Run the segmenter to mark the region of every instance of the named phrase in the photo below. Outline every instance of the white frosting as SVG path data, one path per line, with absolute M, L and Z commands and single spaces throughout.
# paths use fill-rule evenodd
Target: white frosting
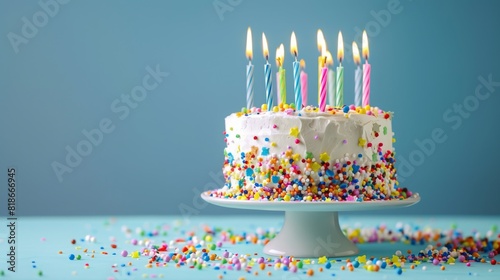
M 279 154 L 291 146 L 294 152 L 305 157 L 306 152 L 311 152 L 319 161 L 319 155 L 326 152 L 329 156 L 330 160 L 341 159 L 348 154 L 362 154 L 364 159 L 371 160 L 373 155 L 377 150 L 379 143 L 383 143 L 382 150 L 393 150 L 392 143 L 393 133 L 390 119 L 361 114 L 351 114 L 347 116 L 336 114 L 305 113 L 301 116 L 265 112 L 257 115 L 239 116 L 233 114 L 225 118 L 227 141 L 227 152 L 234 155 L 251 150 L 252 146 L 258 147 L 260 153 L 263 147 L 269 148 L 270 154 Z M 365 139 L 367 143 L 372 143 L 372 148 L 365 145 L 362 148 L 359 144 L 359 138 Z M 297 138 L 289 133 L 291 128 L 297 128 L 299 132 Z M 378 137 L 375 137 L 374 131 L 378 131 Z M 296 144 L 296 139 L 300 140 L 300 144 Z M 258 136 L 256 141 L 253 137 Z M 265 141 L 266 137 L 270 141 Z M 271 145 L 274 141 L 275 145 Z

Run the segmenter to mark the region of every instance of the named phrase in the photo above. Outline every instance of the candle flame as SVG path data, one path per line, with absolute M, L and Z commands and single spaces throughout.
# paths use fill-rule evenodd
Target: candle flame
M 284 57 L 285 55 L 284 46 L 282 43 L 280 46 L 280 50 L 282 65 L 284 62 Z
M 344 48 L 343 37 L 341 31 L 339 31 L 338 36 L 338 43 L 337 58 L 341 64 L 344 57 Z
M 290 51 L 293 56 L 297 57 L 298 55 L 298 50 L 296 37 L 294 32 L 292 32 L 291 38 Z
M 326 42 L 322 31 L 320 30 L 322 29 L 318 29 L 317 34 L 317 42 L 318 50 L 323 56 L 323 46 L 326 50 Z
M 284 45 L 282 44 L 277 48 L 276 53 L 276 58 L 277 66 L 280 67 L 283 65 L 284 61 Z
M 252 35 L 250 27 L 248 27 L 247 32 L 246 50 L 246 55 L 249 60 L 252 60 L 252 53 L 253 55 L 252 46 Z
M 365 59 L 368 60 L 369 54 L 369 45 L 366 30 L 363 31 L 362 40 L 362 54 Z
M 353 41 L 352 45 L 353 55 L 353 59 L 355 64 L 359 65 L 360 63 L 360 56 L 359 49 L 357 43 Z
M 303 69 L 305 69 L 306 65 L 305 61 L 306 60 L 302 59 L 300 61 L 300 67 Z
M 322 64 L 321 62 L 321 67 L 324 67 L 327 62 L 328 52 L 326 48 L 326 45 L 323 45 L 321 51 L 321 56 L 323 59 Z
M 266 60 L 268 60 L 269 56 L 268 44 L 267 41 L 266 37 L 264 33 L 262 33 L 262 41 L 263 51 L 263 55 Z
M 276 64 L 278 68 L 279 66 L 280 68 L 281 64 L 280 50 L 279 46 L 276 50 Z
M 331 55 L 330 51 L 326 51 L 326 65 L 329 66 L 333 66 L 334 61 L 333 60 L 332 53 Z

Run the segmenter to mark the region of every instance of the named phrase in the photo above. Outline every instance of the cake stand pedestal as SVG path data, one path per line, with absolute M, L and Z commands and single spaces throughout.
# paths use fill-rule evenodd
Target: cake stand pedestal
M 204 200 L 215 205 L 232 208 L 258 210 L 281 211 L 285 211 L 285 220 L 282 228 L 278 235 L 264 246 L 264 253 L 271 255 L 278 256 L 311 257 L 319 257 L 323 256 L 332 257 L 348 256 L 358 254 L 359 250 L 356 245 L 347 238 L 342 231 L 339 225 L 338 212 L 343 211 L 354 211 L 384 209 L 394 207 L 407 207 L 419 202 L 420 198 L 418 194 L 414 194 L 412 197 L 402 200 L 375 201 L 355 202 L 293 202 L 253 201 L 218 198 L 202 193 L 201 196 Z

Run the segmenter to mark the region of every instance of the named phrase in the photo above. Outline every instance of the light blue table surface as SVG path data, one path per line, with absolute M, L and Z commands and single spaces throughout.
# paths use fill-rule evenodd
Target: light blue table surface
M 198 216 L 186 218 L 179 216 L 129 216 L 105 217 L 19 217 L 16 223 L 16 273 L 8 271 L 7 255 L 9 247 L 7 227 L 8 221 L 4 216 L 0 232 L 0 269 L 5 273 L 0 279 L 178 279 L 238 279 L 242 277 L 249 279 L 422 279 L 500 279 L 500 266 L 488 263 L 474 263 L 468 268 L 464 263 L 446 264 L 444 271 L 431 263 L 420 264 L 412 270 L 407 262 L 402 274 L 398 275 L 393 268 L 382 269 L 378 272 L 372 272 L 359 267 L 353 271 L 339 269 L 345 263 L 345 258 L 337 258 L 330 269 L 319 270 L 324 264 L 305 265 L 303 269 L 295 273 L 272 267 L 260 270 L 256 264 L 250 272 L 223 269 L 217 270 L 213 269 L 214 262 L 208 262 L 213 265 L 200 270 L 186 266 L 177 268 L 174 262 L 169 262 L 166 266 L 147 268 L 148 257 L 142 256 L 138 258 L 123 257 L 119 254 L 125 249 L 130 253 L 145 246 L 131 245 L 131 239 L 149 240 L 155 244 L 180 238 L 186 238 L 191 230 L 201 239 L 204 235 L 204 226 L 219 227 L 223 230 L 231 229 L 234 234 L 255 233 L 257 228 L 279 230 L 282 224 L 283 216 L 274 214 L 263 216 Z M 454 227 L 466 236 L 477 234 L 483 236 L 500 224 L 500 217 L 456 216 L 362 216 L 346 214 L 340 216 L 340 225 L 344 228 L 371 228 L 384 224 L 389 229 L 395 229 L 403 224 L 415 230 L 424 229 L 447 231 Z M 369 257 L 391 257 L 398 249 L 406 254 L 407 250 L 417 253 L 429 244 L 417 245 L 384 242 L 359 244 L 360 254 Z M 232 253 L 249 254 L 251 258 L 266 257 L 262 252 L 263 245 L 242 242 L 234 245 L 227 243 L 211 252 L 220 255 L 226 250 Z M 81 260 L 69 260 L 69 254 L 81 255 Z M 306 271 L 310 268 L 314 270 L 314 276 L 307 276 Z M 95 242 L 84 241 L 86 236 L 95 237 Z M 159 235 L 147 236 L 155 230 L 159 230 Z M 116 250 L 109 247 L 113 243 L 117 245 Z M 144 237 L 136 232 L 144 231 Z M 71 244 L 72 239 L 76 239 L 76 244 Z M 96 250 L 92 259 L 91 250 Z M 494 232 L 493 236 L 497 238 L 498 232 Z M 171 245 L 168 252 L 174 252 Z M 109 254 L 102 254 L 103 250 Z M 219 239 L 216 235 L 214 241 Z

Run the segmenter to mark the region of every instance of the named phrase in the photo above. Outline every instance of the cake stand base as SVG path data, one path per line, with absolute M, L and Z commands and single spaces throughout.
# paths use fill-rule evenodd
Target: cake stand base
M 215 205 L 232 208 L 275 211 L 285 211 L 285 219 L 283 227 L 275 238 L 270 241 L 263 249 L 266 254 L 277 256 L 310 257 L 338 257 L 358 254 L 359 250 L 344 234 L 339 225 L 338 212 L 345 211 L 354 211 L 384 209 L 395 207 L 407 207 L 420 202 L 420 196 L 415 194 L 408 198 L 399 200 L 365 201 L 361 202 L 351 201 L 310 202 L 241 200 L 212 197 L 209 191 L 200 195 L 206 201 Z
M 359 252 L 358 248 L 350 240 L 346 238 L 339 225 L 338 216 L 338 212 L 304 212 L 286 211 L 284 224 L 279 234 L 264 247 L 264 253 L 271 255 L 278 256 L 311 257 L 320 257 L 322 256 L 335 257 L 355 255 Z

